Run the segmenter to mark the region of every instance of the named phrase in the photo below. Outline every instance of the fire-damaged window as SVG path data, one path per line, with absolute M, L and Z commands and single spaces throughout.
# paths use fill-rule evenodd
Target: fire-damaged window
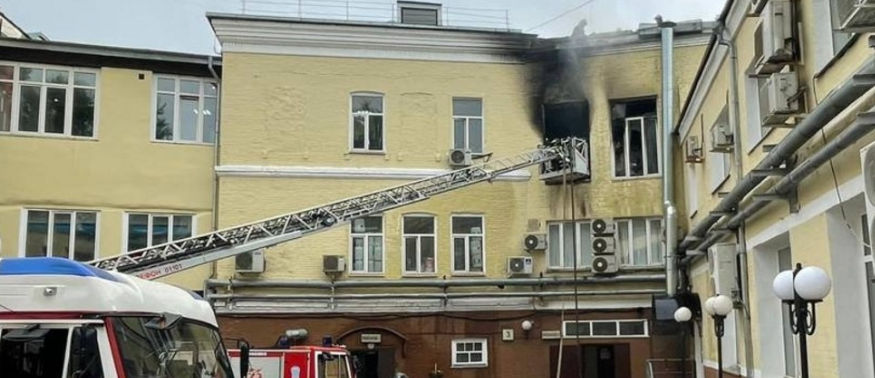
M 384 247 L 383 230 L 383 220 L 382 216 L 371 216 L 356 219 L 351 222 L 351 259 L 352 263 L 351 268 L 351 273 L 383 273 L 383 251 Z
M 351 132 L 350 149 L 354 152 L 381 152 L 385 151 L 384 140 L 384 124 L 383 95 L 374 93 L 359 93 L 351 95 L 351 103 L 350 124 Z
M 454 148 L 461 149 L 467 149 L 474 153 L 482 153 L 484 144 L 483 111 L 482 100 L 474 98 L 453 98 L 453 120 L 454 124 L 453 131 Z
M 614 178 L 620 178 L 654 176 L 660 173 L 660 138 L 657 119 L 657 103 L 655 98 L 622 101 L 615 101 L 611 103 L 612 130 L 612 139 L 614 150 Z

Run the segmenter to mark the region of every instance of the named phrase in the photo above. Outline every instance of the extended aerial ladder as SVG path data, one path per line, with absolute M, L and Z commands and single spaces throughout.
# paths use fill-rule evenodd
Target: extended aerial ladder
M 555 177 L 566 173 L 576 179 L 589 175 L 588 149 L 586 140 L 575 138 L 566 138 L 553 141 L 536 149 L 513 156 L 486 162 L 393 187 L 279 216 L 149 247 L 110 257 L 88 262 L 95 267 L 133 275 L 149 280 L 169 275 L 207 263 L 272 246 L 336 227 L 357 218 L 416 203 L 437 195 L 493 179 L 501 175 L 539 164 L 541 177 Z

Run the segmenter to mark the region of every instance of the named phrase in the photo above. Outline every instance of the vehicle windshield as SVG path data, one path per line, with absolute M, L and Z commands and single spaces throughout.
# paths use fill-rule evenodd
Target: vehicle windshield
M 127 378 L 185 378 L 198 377 L 221 378 L 234 378 L 227 354 L 217 329 L 194 321 L 183 319 L 172 325 L 165 328 L 147 326 L 155 317 L 118 317 L 111 320 Z

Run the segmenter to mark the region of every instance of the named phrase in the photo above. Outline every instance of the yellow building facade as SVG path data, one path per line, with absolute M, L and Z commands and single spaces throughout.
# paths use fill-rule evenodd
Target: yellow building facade
M 0 159 L 4 162 L 0 167 L 0 257 L 26 257 L 53 256 L 89 261 L 212 230 L 213 224 L 215 133 L 218 108 L 218 79 L 209 72 L 208 57 L 20 39 L 0 39 Z M 200 291 L 212 267 L 202 266 L 165 280 Z M 216 60 L 214 70 L 221 70 L 220 60 Z
M 275 342 L 286 328 L 306 328 L 311 335 L 332 335 L 348 345 L 359 358 L 378 360 L 382 376 L 387 366 L 409 374 L 424 374 L 433 368 L 474 376 L 554 374 L 560 344 L 581 338 L 581 355 L 567 345 L 562 357 L 578 366 L 562 370 L 561 376 L 577 376 L 577 369 L 598 369 L 595 357 L 602 352 L 616 377 L 637 377 L 645 373 L 648 359 L 672 357 L 677 349 L 653 319 L 652 298 L 665 292 L 662 192 L 661 45 L 658 28 L 548 40 L 517 32 L 421 25 L 363 23 L 220 14 L 207 15 L 223 49 L 223 89 L 218 174 L 218 221 L 221 229 L 376 191 L 460 168 L 447 160 L 452 149 L 468 150 L 474 164 L 516 155 L 537 148 L 546 139 L 575 135 L 588 141 L 590 180 L 572 185 L 546 185 L 535 166 L 420 202 L 352 221 L 330 230 L 218 263 L 216 277 L 208 282 L 209 293 L 227 335 L 267 345 Z M 695 23 L 674 38 L 675 95 L 686 97 L 708 40 L 708 24 Z M 615 228 L 618 274 L 605 277 L 593 274 L 591 221 L 607 218 Z M 460 361 L 460 347 L 487 351 L 480 361 Z M 527 235 L 538 235 L 547 246 L 527 250 L 522 243 Z M 368 346 L 359 335 L 382 334 L 383 342 Z M 512 260 L 530 261 L 530 268 L 512 271 Z M 416 356 L 402 353 L 407 342 L 417 346 Z M 539 356 L 529 364 L 519 364 L 520 354 Z M 575 312 L 581 328 L 561 314 Z M 530 318 L 534 328 L 522 328 L 520 321 Z
M 725 321 L 722 362 L 725 372 L 732 376 L 765 377 L 799 376 L 803 358 L 807 359 L 810 376 L 827 377 L 873 376 L 873 322 L 875 311 L 872 256 L 868 246 L 869 228 L 860 151 L 875 139 L 866 127 L 872 122 L 866 115 L 875 103 L 871 83 L 861 79 L 872 72 L 872 51 L 867 44 L 867 34 L 839 30 L 853 6 L 845 1 L 820 1 L 804 2 L 771 0 L 767 1 L 728 1 L 720 18 L 724 29 L 712 39 L 693 87 L 676 124 L 678 149 L 684 152 L 678 167 L 684 178 L 675 185 L 684 188 L 685 237 L 680 241 L 682 289 L 698 294 L 701 303 L 718 293 L 732 298 L 736 306 Z M 804 351 L 789 326 L 790 313 L 773 291 L 773 281 L 779 272 L 794 269 L 797 264 L 822 268 L 832 280 L 831 293 L 816 307 L 816 328 Z M 702 310 L 691 351 L 695 357 L 700 375 L 713 376 L 718 360 L 713 318 Z

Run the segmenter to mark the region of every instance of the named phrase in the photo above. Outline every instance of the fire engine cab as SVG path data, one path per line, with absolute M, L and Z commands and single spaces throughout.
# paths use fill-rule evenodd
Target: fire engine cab
M 233 374 L 212 307 L 196 294 L 172 285 L 148 281 L 61 258 L 0 258 L 0 373 L 3 377 L 54 378 L 188 378 L 195 377 L 232 378 Z
M 294 346 L 288 349 L 233 349 L 228 351 L 233 365 L 235 376 L 243 378 L 355 378 L 355 373 L 350 363 L 350 355 L 346 348 L 341 346 Z M 241 366 L 249 371 L 245 376 L 239 373 Z M 244 362 L 246 353 L 248 356 L 248 362 Z

